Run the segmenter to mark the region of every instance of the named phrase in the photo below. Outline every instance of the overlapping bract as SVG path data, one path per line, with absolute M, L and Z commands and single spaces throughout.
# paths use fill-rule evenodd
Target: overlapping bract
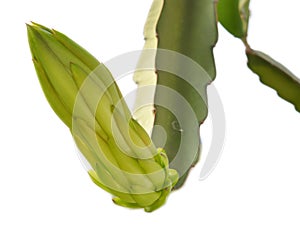
M 80 151 L 89 164 L 89 174 L 94 182 L 103 189 L 114 195 L 114 203 L 124 206 L 135 208 L 143 208 L 147 211 L 152 211 L 161 206 L 177 181 L 178 177 L 176 170 L 169 169 L 167 157 L 163 150 L 156 148 L 145 131 L 133 118 L 111 74 L 108 69 L 80 46 L 58 31 L 52 30 L 34 23 L 27 26 L 30 46 L 35 67 L 43 90 L 52 108 L 60 118 L 69 128 Z

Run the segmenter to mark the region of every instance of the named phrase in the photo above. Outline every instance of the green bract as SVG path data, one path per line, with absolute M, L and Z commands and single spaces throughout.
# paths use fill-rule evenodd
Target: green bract
M 63 34 L 40 25 L 33 23 L 27 26 L 29 42 L 37 74 L 44 92 L 53 110 L 68 127 L 79 149 L 87 161 L 89 168 L 89 174 L 94 182 L 103 189 L 114 195 L 114 202 L 120 205 L 133 208 L 143 208 L 147 211 L 152 211 L 158 208 L 165 202 L 166 198 L 177 181 L 178 177 L 177 172 L 169 168 L 168 158 L 162 149 L 156 149 L 148 135 L 140 125 L 132 118 L 129 110 L 111 74 L 107 68 L 81 47 Z

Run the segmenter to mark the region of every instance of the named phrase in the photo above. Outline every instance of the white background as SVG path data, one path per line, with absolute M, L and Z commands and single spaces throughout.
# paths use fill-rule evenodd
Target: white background
M 56 29 L 68 35 L 104 62 L 120 54 L 141 48 L 143 44 L 142 28 L 152 0 L 64 1 L 13 0 L 0 2 L 0 72 L 0 103 L 1 117 L 0 133 L 1 151 L 0 174 L 0 240 L 6 241 L 25 240 L 160 240 L 240 240 L 300 240 L 300 197 L 299 193 L 300 175 L 300 154 L 299 149 L 300 127 L 300 116 L 290 104 L 280 99 L 274 91 L 261 84 L 256 76 L 247 69 L 243 46 L 239 40 L 232 38 L 221 26 L 219 30 L 220 40 L 214 51 L 219 74 L 214 83 L 223 100 L 227 122 L 225 146 L 218 167 L 205 181 L 199 182 L 201 163 L 193 170 L 184 188 L 172 194 L 166 205 L 156 212 L 149 214 L 139 210 L 129 210 L 113 205 L 110 195 L 101 190 L 90 181 L 77 156 L 70 133 L 50 108 L 43 95 L 31 61 L 27 40 L 25 22 L 34 21 Z M 299 12 L 300 4 L 298 0 L 252 0 L 252 13 L 249 41 L 253 48 L 266 52 L 292 70 L 296 75 L 300 76 L 299 60 L 300 48 Z M 209 147 L 211 128 L 209 119 L 202 128 L 204 147 L 202 162 Z

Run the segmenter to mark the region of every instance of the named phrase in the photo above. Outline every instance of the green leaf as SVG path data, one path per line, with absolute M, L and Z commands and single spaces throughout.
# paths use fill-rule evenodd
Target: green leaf
M 261 82 L 277 91 L 277 92 L 280 97 L 294 105 L 296 110 L 300 113 L 300 79 L 298 78 L 285 67 L 281 64 L 276 61 L 269 56 L 261 52 L 250 49 L 247 50 L 248 63 L 248 67 L 255 73 L 259 76 Z
M 170 161 L 170 166 L 178 171 L 181 177 L 178 183 L 177 188 L 183 183 L 189 170 L 199 160 L 200 147 L 199 126 L 205 119 L 207 115 L 207 102 L 206 89 L 208 84 L 215 78 L 216 74 L 213 52 L 213 48 L 217 41 L 217 25 L 215 13 L 215 3 L 210 0 L 179 0 L 175 1 L 171 0 L 165 0 L 156 29 L 158 41 L 158 49 L 174 51 L 173 54 L 163 54 L 166 52 L 160 51 L 156 57 L 156 67 L 158 76 L 154 102 L 156 110 L 155 121 L 154 125 L 162 127 L 166 134 L 166 143 L 161 143 L 165 138 L 164 133 L 161 129 L 154 128 L 152 138 L 156 146 L 161 146 L 165 149 Z M 175 75 L 160 68 L 164 67 L 174 73 L 177 72 L 181 73 L 188 78 L 183 79 L 184 76 Z M 202 70 L 195 75 L 194 66 L 197 66 Z M 190 60 L 194 64 L 187 64 Z M 175 58 L 179 56 L 180 60 Z M 182 60 L 186 57 L 186 61 Z
M 226 30 L 236 37 L 243 39 L 247 36 L 248 27 L 249 15 L 250 14 L 249 10 L 249 6 L 250 0 L 219 0 L 218 5 L 218 19 L 219 21 L 223 26 Z

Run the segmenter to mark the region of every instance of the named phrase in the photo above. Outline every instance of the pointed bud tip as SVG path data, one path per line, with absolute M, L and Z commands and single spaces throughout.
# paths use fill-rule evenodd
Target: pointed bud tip
M 28 32 L 33 30 L 33 27 L 31 23 L 25 23 L 26 27 Z
M 34 28 L 31 23 L 26 23 L 27 33 L 29 44 L 29 45 L 34 59 L 34 49 L 33 45 L 35 44 L 33 44 L 36 34 L 36 32 Z
M 38 29 L 37 28 L 33 22 L 29 22 L 31 23 L 26 23 L 27 31 L 28 36 L 29 40 L 32 40 L 37 33 L 38 33 Z
M 32 30 L 36 30 L 36 29 L 38 26 L 39 25 L 34 22 L 30 21 L 29 23 L 25 23 L 27 28 L 28 29 Z
M 43 35 L 44 34 L 49 34 L 53 35 L 54 34 L 54 30 L 52 30 L 42 25 L 32 21 L 28 23 L 26 23 L 27 31 L 29 33 L 34 34 L 38 33 Z

